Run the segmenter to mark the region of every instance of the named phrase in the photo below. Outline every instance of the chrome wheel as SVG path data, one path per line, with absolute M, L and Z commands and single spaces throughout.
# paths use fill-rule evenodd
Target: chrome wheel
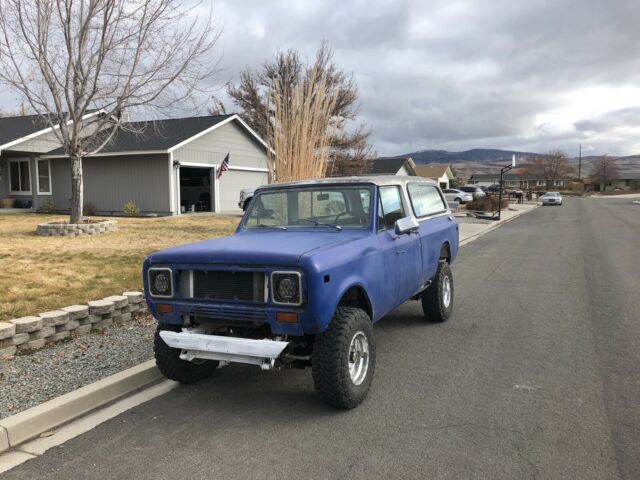
M 448 308 L 451 302 L 451 282 L 449 276 L 444 277 L 443 285 L 442 300 L 445 308 Z
M 366 336 L 362 331 L 358 331 L 353 337 L 349 349 L 349 371 L 351 380 L 354 385 L 360 385 L 366 377 L 369 365 L 369 343 Z

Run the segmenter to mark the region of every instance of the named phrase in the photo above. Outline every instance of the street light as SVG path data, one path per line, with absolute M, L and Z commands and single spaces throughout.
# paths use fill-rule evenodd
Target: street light
M 501 218 L 501 205 L 503 186 L 503 178 L 504 174 L 516 166 L 516 162 L 515 153 L 512 157 L 512 164 L 510 165 L 505 166 L 501 168 L 500 179 L 499 197 L 498 208 L 498 222 Z

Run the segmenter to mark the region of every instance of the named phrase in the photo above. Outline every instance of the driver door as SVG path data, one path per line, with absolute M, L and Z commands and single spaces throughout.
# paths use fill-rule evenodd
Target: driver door
M 385 311 L 388 312 L 410 298 L 419 288 L 421 284 L 421 270 L 422 262 L 421 257 L 420 238 L 417 232 L 397 235 L 394 228 L 396 221 L 407 216 L 407 209 L 402 197 L 401 186 L 379 186 L 378 195 L 377 215 L 378 243 L 383 255 L 384 272 L 381 272 L 384 280 L 384 294 Z

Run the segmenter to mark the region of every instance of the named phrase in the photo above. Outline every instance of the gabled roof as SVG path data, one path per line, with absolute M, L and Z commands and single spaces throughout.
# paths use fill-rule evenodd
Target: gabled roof
M 622 173 L 618 174 L 615 180 L 640 180 L 640 172 L 625 172 L 627 173 Z
M 450 177 L 453 177 L 452 173 L 448 164 L 435 164 L 433 165 L 416 165 L 415 170 L 417 175 L 428 178 L 439 178 L 443 176 L 448 172 Z
M 499 182 L 500 177 L 500 173 L 499 172 L 495 173 L 475 174 L 471 175 L 470 180 L 477 181 L 481 181 L 498 180 Z M 523 179 L 523 176 L 516 173 L 505 173 L 503 176 L 503 180 L 519 180 Z
M 535 175 L 523 173 L 505 173 L 503 176 L 503 181 L 522 181 L 543 180 L 545 179 L 540 177 Z M 470 181 L 493 181 L 496 183 L 498 183 L 500 179 L 500 174 L 498 171 L 497 173 L 479 174 L 474 174 L 470 176 Z M 571 176 L 564 176 L 566 177 L 559 178 L 556 180 L 570 180 Z
M 0 117 L 0 150 L 7 149 L 15 145 L 53 130 L 41 115 L 28 115 L 23 116 Z M 85 118 L 95 115 L 102 110 L 90 110 L 85 114 Z
M 27 115 L 29 116 L 0 117 L 0 146 L 11 143 L 22 138 L 49 128 L 46 122 L 38 115 Z
M 378 158 L 371 161 L 370 166 L 369 173 L 378 175 L 379 174 L 387 174 L 394 175 L 404 166 L 411 175 L 415 175 L 415 171 L 414 169 L 415 165 L 411 157 L 381 157 L 383 158 Z
M 268 149 L 266 142 L 255 133 L 237 114 L 217 115 L 131 122 L 124 123 L 122 128 L 114 136 L 95 156 L 123 154 L 168 153 L 224 124 L 234 120 L 239 122 L 255 140 Z M 64 150 L 60 148 L 51 152 L 46 156 L 64 156 Z

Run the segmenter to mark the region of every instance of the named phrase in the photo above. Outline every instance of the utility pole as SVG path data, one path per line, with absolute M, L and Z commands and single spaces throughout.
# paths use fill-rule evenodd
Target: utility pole
M 581 183 L 581 144 L 579 144 L 579 159 L 578 176 L 578 183 Z

